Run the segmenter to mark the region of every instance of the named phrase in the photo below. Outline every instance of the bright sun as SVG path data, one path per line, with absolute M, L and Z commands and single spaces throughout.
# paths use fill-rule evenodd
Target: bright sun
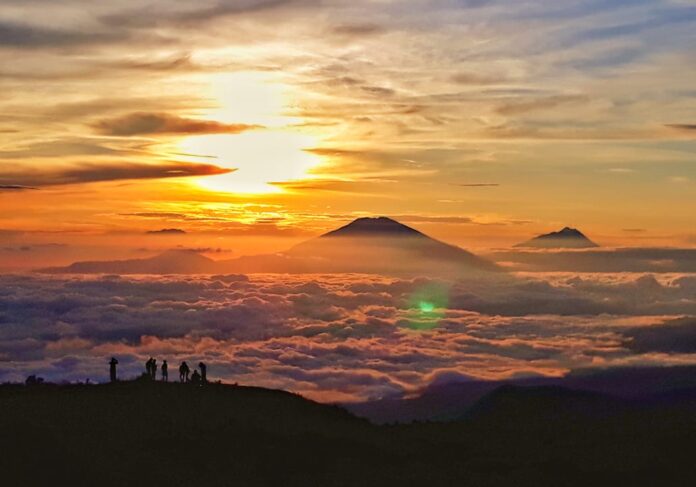
M 314 138 L 280 129 L 248 132 L 236 135 L 210 135 L 190 137 L 182 141 L 182 149 L 188 153 L 215 156 L 217 165 L 237 169 L 232 173 L 199 179 L 198 183 L 204 187 L 213 190 L 246 193 L 265 193 L 281 191 L 279 187 L 268 183 L 301 179 L 307 176 L 307 171 L 321 162 L 318 157 L 304 150 L 313 146 Z
M 217 106 L 205 114 L 204 118 L 224 123 L 258 125 L 263 127 L 238 134 L 205 135 L 186 137 L 179 142 L 179 149 L 182 153 L 213 159 L 218 166 L 235 169 L 233 173 L 198 179 L 198 184 L 210 190 L 240 193 L 269 193 L 283 191 L 277 186 L 268 183 L 289 181 L 306 178 L 309 170 L 321 162 L 319 157 L 305 150 L 317 146 L 317 138 L 289 127 L 301 121 L 296 118 L 283 115 L 290 103 L 290 97 L 287 86 L 276 80 L 268 73 L 245 72 L 213 76 L 210 82 L 210 97 Z

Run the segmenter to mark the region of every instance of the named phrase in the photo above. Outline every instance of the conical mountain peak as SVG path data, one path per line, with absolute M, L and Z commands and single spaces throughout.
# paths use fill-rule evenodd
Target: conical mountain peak
M 424 236 L 422 233 L 391 218 L 382 216 L 378 217 L 361 217 L 344 226 L 323 235 L 322 237 L 366 237 L 375 236 L 379 237 L 390 236 Z
M 587 248 L 598 247 L 598 245 L 588 238 L 578 229 L 566 226 L 560 230 L 540 235 L 525 242 L 516 245 L 516 247 L 556 248 Z

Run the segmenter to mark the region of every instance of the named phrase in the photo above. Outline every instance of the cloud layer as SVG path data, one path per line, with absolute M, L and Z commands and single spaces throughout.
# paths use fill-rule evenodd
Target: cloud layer
M 293 276 L 263 275 L 254 276 L 230 275 L 205 277 L 123 278 L 117 276 L 56 278 L 8 274 L 0 278 L 0 380 L 21 380 L 31 372 L 55 380 L 105 380 L 109 356 L 119 356 L 122 376 L 135 376 L 150 354 L 174 364 L 181 360 L 209 362 L 211 375 L 229 381 L 290 389 L 320 400 L 353 400 L 397 395 L 423 387 L 435 377 L 449 374 L 488 378 L 498 378 L 532 374 L 561 374 L 575 367 L 694 362 L 686 349 L 668 345 L 675 340 L 646 340 L 646 334 L 686 329 L 683 323 L 659 325 L 668 319 L 696 315 L 696 278 L 692 275 L 661 276 L 659 280 L 651 275 L 559 275 L 538 279 L 499 279 L 473 282 L 424 279 L 393 279 L 353 275 Z
M 226 169 L 210 164 L 177 162 L 157 164 L 152 164 L 133 162 L 131 163 L 97 163 L 77 164 L 66 167 L 53 167 L 48 170 L 36 167 L 0 167 L 0 187 L 13 190 L 32 189 L 36 187 L 74 184 L 107 181 L 150 179 L 217 175 L 232 172 L 232 169 Z
M 262 128 L 258 125 L 242 124 L 228 124 L 212 121 L 186 118 L 164 113 L 137 112 L 112 119 L 102 120 L 93 125 L 100 132 L 107 135 L 122 136 L 157 134 L 218 134 L 222 133 L 235 134 L 250 130 Z

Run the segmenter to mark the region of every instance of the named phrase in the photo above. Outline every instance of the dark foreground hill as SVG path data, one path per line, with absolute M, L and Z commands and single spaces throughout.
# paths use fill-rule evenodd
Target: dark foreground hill
M 113 486 L 443 486 L 690 485 L 696 478 L 693 443 L 696 433 L 696 395 L 693 390 L 676 391 L 640 404 L 559 388 L 523 388 L 507 386 L 487 394 L 463 419 L 448 423 L 424 423 L 407 426 L 374 426 L 336 407 L 317 404 L 288 393 L 254 388 L 211 385 L 202 388 L 177 384 L 125 383 L 95 386 L 0 386 L 0 479 L 2 485 Z

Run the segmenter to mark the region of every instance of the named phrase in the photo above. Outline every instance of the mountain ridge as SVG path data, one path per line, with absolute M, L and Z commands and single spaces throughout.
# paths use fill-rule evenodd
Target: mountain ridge
M 528 240 L 514 245 L 514 247 L 539 248 L 595 248 L 599 246 L 578 229 L 566 226 L 560 230 L 539 235 Z
M 381 487 L 395 485 L 450 486 L 454 485 L 519 486 L 653 485 L 657 478 L 666 485 L 688 485 L 694 478 L 691 439 L 696 431 L 696 389 L 685 389 L 637 403 L 560 387 L 500 387 L 481 397 L 469 412 L 445 424 L 428 422 L 405 425 L 378 426 L 358 418 L 335 406 L 316 403 L 287 392 L 235 385 L 209 384 L 204 386 L 139 380 L 97 385 L 0 385 L 0 428 L 4 434 L 0 436 L 2 478 L 8 485 L 139 486 L 215 486 L 226 485 L 303 487 L 308 485 Z
M 462 273 L 500 271 L 497 265 L 466 250 L 430 237 L 419 231 L 387 217 L 364 217 L 312 239 L 301 243 L 281 253 L 239 257 L 235 259 L 215 261 L 199 254 L 173 250 L 147 259 L 136 259 L 117 261 L 77 262 L 65 267 L 56 267 L 38 270 L 49 273 L 185 274 L 203 273 L 355 273 L 401 275 L 425 274 L 432 275 L 458 275 Z

